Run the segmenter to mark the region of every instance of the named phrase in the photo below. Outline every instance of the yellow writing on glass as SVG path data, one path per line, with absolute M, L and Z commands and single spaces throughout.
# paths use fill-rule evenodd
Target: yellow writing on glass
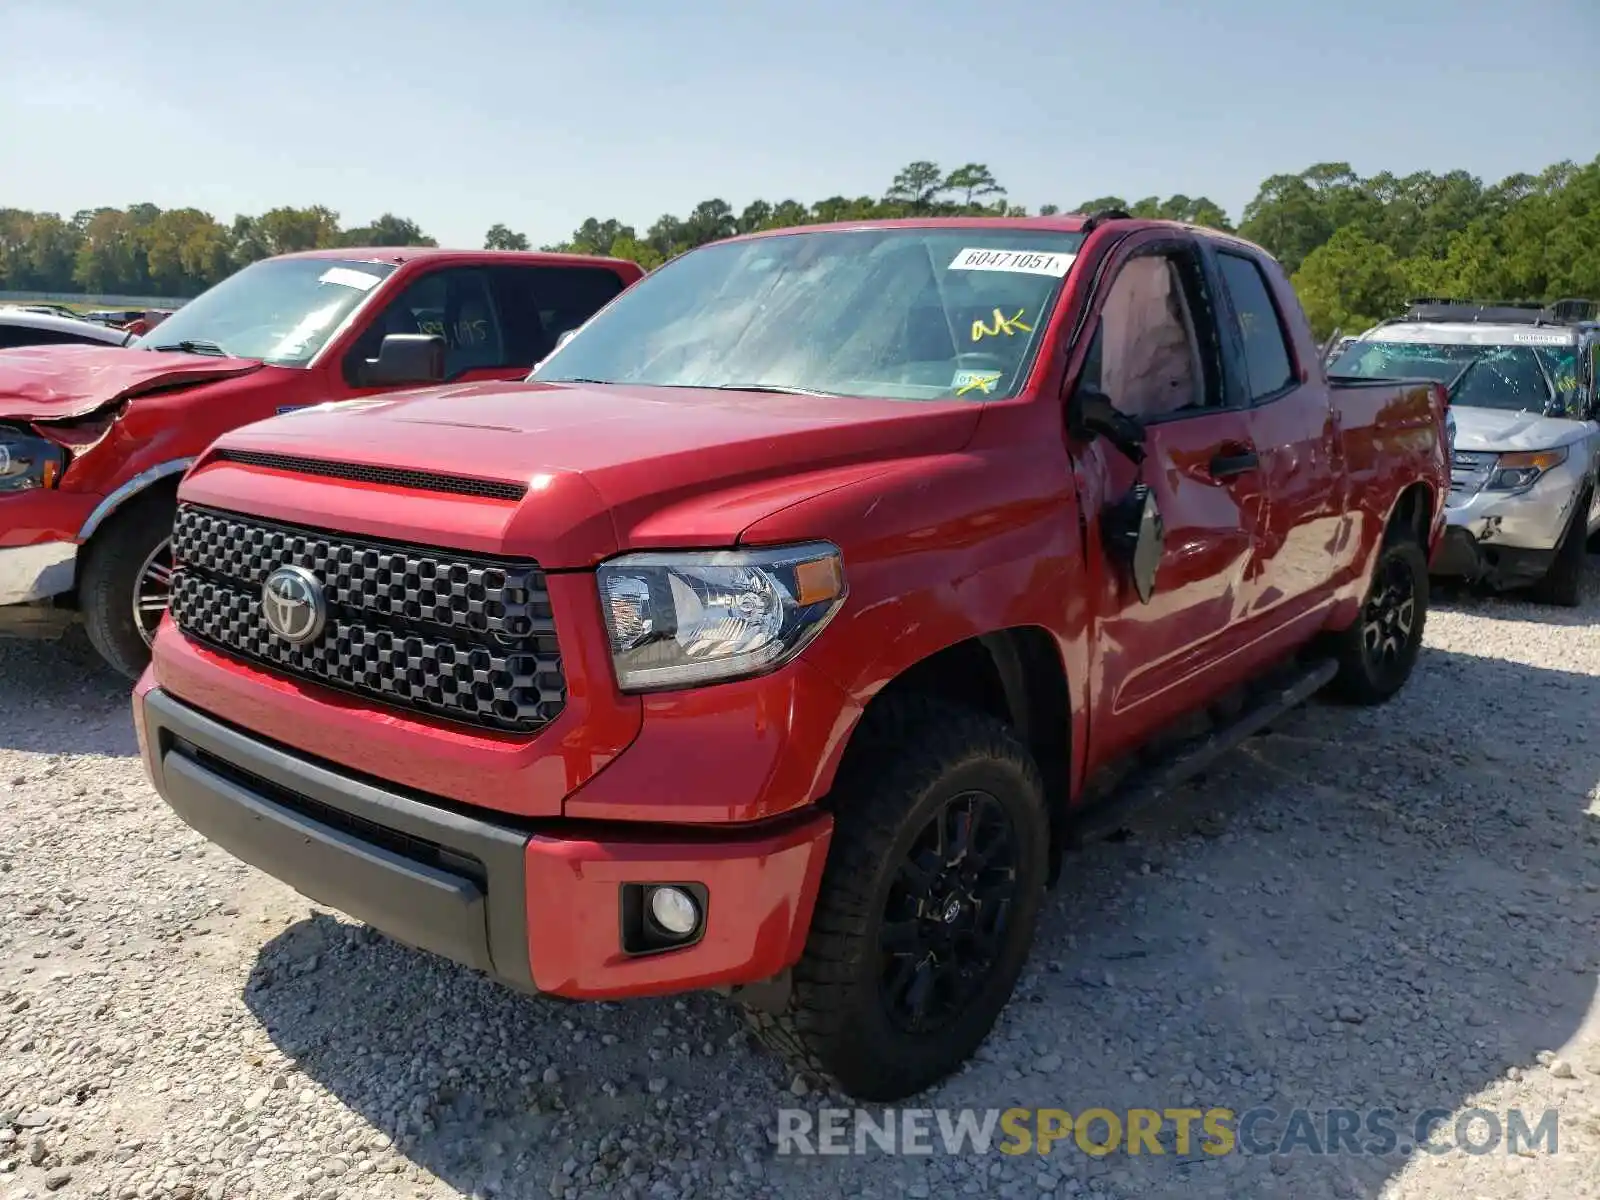
M 994 391 L 1001 376 L 1001 372 L 959 372 L 955 378 L 956 396 L 960 397 L 976 391 L 986 395 Z
M 994 323 L 992 327 L 980 318 L 973 321 L 971 329 L 971 341 L 976 342 L 987 336 L 1012 335 L 1018 332 L 1032 333 L 1032 327 L 1021 322 L 1025 310 L 1019 309 L 1015 315 L 1007 319 L 998 307 L 993 310 Z

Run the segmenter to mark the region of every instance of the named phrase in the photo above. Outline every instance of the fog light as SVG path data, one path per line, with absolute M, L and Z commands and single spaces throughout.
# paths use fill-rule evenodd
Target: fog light
M 695 900 L 685 891 L 676 887 L 662 886 L 652 889 L 649 900 L 649 911 L 656 924 L 665 931 L 681 938 L 695 932 L 700 920 L 700 912 Z

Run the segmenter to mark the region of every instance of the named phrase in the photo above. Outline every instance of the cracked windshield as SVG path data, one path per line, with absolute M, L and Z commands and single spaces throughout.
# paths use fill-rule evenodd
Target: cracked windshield
M 587 381 L 744 390 L 835 394 L 898 399 L 998 399 L 1014 394 L 1024 380 L 1041 330 L 1084 235 L 1078 233 L 905 229 L 794 234 L 707 247 L 670 264 L 625 293 L 574 340 L 543 363 L 532 377 L 540 382 Z
M 1330 368 L 1330 374 L 1364 378 L 1425 378 L 1451 385 L 1453 405 L 1554 415 L 1581 412 L 1583 396 L 1579 380 L 1577 347 L 1552 340 L 1550 344 L 1495 345 L 1406 342 L 1359 342 L 1348 349 Z

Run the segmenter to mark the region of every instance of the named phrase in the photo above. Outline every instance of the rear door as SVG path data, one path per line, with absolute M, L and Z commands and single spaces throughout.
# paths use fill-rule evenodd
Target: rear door
M 1258 625 L 1257 636 L 1271 636 L 1326 602 L 1352 547 L 1342 548 L 1344 526 L 1338 432 L 1323 371 L 1312 355 L 1303 353 L 1291 330 L 1308 327 L 1282 270 L 1244 247 L 1212 241 L 1207 245 L 1221 300 L 1219 312 L 1230 373 L 1249 406 L 1249 423 L 1264 497 L 1255 558 L 1246 586 L 1246 619 Z
M 1238 637 L 1263 503 L 1246 403 L 1228 387 L 1213 290 L 1194 239 L 1156 233 L 1129 237 L 1096 291 L 1091 347 L 1078 385 L 1097 384 L 1120 410 L 1141 420 L 1146 432 L 1146 460 L 1137 467 L 1101 437 L 1087 446 L 1080 464 L 1103 511 L 1141 481 L 1151 489 L 1165 526 L 1164 548 L 1149 603 L 1142 603 L 1124 571 L 1104 571 L 1095 605 L 1097 629 L 1091 642 L 1099 701 L 1093 716 L 1094 758 L 1102 762 L 1142 742 L 1174 718 L 1204 703 L 1247 670 Z M 1095 529 L 1088 539 L 1105 553 L 1104 529 Z

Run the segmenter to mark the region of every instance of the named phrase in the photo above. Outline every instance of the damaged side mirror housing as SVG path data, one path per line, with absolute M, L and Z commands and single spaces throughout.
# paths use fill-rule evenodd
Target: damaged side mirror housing
M 1154 592 L 1157 573 L 1164 548 L 1164 524 L 1154 495 L 1148 485 L 1139 482 L 1120 498 L 1102 510 L 1102 539 L 1109 556 L 1127 572 L 1142 603 L 1148 604 Z
M 1145 429 L 1138 420 L 1118 410 L 1108 395 L 1093 386 L 1081 386 L 1074 391 L 1068 407 L 1069 428 L 1074 435 L 1086 440 L 1099 436 L 1104 437 L 1126 457 L 1137 464 L 1144 460 Z

